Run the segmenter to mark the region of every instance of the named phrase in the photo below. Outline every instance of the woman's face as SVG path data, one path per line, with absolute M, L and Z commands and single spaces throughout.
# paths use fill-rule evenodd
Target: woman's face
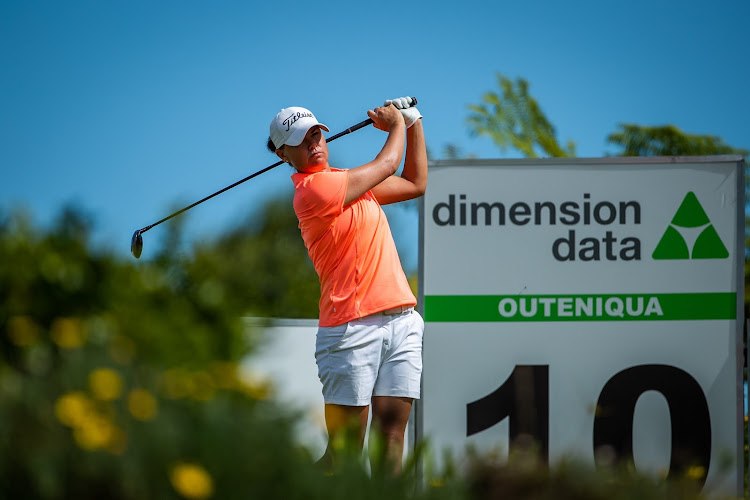
M 313 126 L 307 133 L 302 143 L 296 146 L 283 145 L 276 153 L 281 159 L 288 162 L 297 170 L 304 173 L 316 172 L 327 168 L 328 164 L 328 154 L 327 143 L 319 126 Z

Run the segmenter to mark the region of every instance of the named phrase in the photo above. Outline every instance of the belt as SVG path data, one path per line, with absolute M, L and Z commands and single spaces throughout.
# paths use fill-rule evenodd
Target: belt
M 406 312 L 414 310 L 414 306 L 399 306 L 394 308 L 393 308 L 378 312 L 373 314 L 377 315 L 397 315 Z

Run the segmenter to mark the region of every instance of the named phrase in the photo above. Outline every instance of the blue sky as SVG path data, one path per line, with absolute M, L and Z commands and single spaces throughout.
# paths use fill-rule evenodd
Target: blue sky
M 744 0 L 627 0 L 411 2 L 381 2 L 95 1 L 3 0 L 0 4 L 0 210 L 24 205 L 41 225 L 49 224 L 64 203 L 76 203 L 95 216 L 95 242 L 128 256 L 131 233 L 275 161 L 265 148 L 269 122 L 280 108 L 293 105 L 309 107 L 335 133 L 366 118 L 365 111 L 394 96 L 417 95 L 430 150 L 438 159 L 449 142 L 481 158 L 517 157 L 516 151 L 500 152 L 488 139 L 471 137 L 466 126 L 467 104 L 478 103 L 483 93 L 497 88 L 495 74 L 524 78 L 563 141 L 574 140 L 579 157 L 598 157 L 614 151 L 605 138 L 622 122 L 650 125 L 674 124 L 688 133 L 718 135 L 732 146 L 750 148 L 750 98 L 747 91 L 750 72 L 750 45 L 747 34 L 750 3 Z M 184 214 L 189 241 L 209 238 L 257 210 L 269 198 L 291 193 L 290 170 L 283 165 Z M 383 144 L 384 134 L 370 127 L 331 144 L 331 163 L 343 167 L 355 166 L 371 159 Z M 395 209 L 388 213 L 406 268 L 416 267 L 417 216 L 414 210 Z M 152 257 L 165 226 L 146 232 L 143 259 Z

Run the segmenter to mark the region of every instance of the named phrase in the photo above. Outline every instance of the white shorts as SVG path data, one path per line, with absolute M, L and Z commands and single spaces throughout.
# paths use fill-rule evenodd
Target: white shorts
M 333 327 L 318 327 L 315 355 L 319 377 L 322 383 L 325 403 L 350 406 L 368 406 L 372 396 L 391 396 L 418 399 L 420 395 L 420 383 L 422 368 L 422 347 L 424 323 L 420 314 L 412 309 L 405 312 L 393 315 L 375 314 Z

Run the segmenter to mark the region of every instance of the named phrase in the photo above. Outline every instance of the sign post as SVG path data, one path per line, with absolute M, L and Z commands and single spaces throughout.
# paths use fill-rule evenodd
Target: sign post
M 696 157 L 440 161 L 431 163 L 429 188 L 422 202 L 420 221 L 420 302 L 425 321 L 423 396 L 417 407 L 417 436 L 428 439 L 438 455 L 448 448 L 457 458 L 470 446 L 481 452 L 510 450 L 532 439 L 543 458 L 551 463 L 572 455 L 595 466 L 628 459 L 639 469 L 664 476 L 688 475 L 705 483 L 708 488 L 740 494 L 743 490 L 743 404 L 744 160 L 738 156 Z

